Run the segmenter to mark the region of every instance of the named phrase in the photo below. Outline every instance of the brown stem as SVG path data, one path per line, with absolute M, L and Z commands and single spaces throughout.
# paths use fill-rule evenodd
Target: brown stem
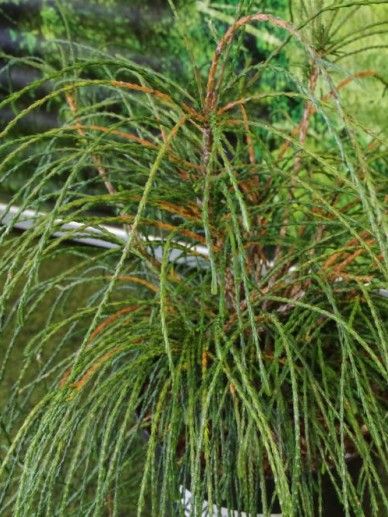
M 271 24 L 284 29 L 301 41 L 301 37 L 298 31 L 290 24 L 284 20 L 265 13 L 257 13 L 252 15 L 246 16 L 241 18 L 231 25 L 225 34 L 218 43 L 216 50 L 214 54 L 208 76 L 207 89 L 205 101 L 205 113 L 209 113 L 213 111 L 217 103 L 217 88 L 215 84 L 217 71 L 220 59 L 225 50 L 231 43 L 236 32 L 243 26 L 252 22 L 270 22 Z M 315 57 L 315 53 L 311 47 L 308 47 L 311 55 Z
M 315 109 L 313 103 L 309 100 L 306 104 L 304 110 L 302 119 L 299 126 L 299 142 L 301 148 L 305 142 L 308 130 L 309 124 L 310 119 Z M 308 85 L 308 91 L 313 95 L 314 95 L 319 73 L 318 67 L 314 64 L 313 64 L 311 73 L 309 78 Z M 294 167 L 294 174 L 297 174 L 299 172 L 301 165 L 301 158 L 298 152 L 295 162 Z
M 105 186 L 107 191 L 111 194 L 117 193 L 113 185 L 108 178 L 106 170 L 103 166 L 101 162 L 101 158 L 97 155 L 92 154 L 92 161 L 100 176 Z M 78 133 L 81 137 L 85 137 L 85 132 L 77 116 L 77 112 L 78 110 L 76 101 L 74 95 L 68 92 L 65 96 L 68 105 L 70 109 L 76 120 L 76 124 L 75 127 Z
M 255 164 L 255 155 L 254 148 L 250 132 L 249 123 L 248 117 L 245 109 L 243 105 L 241 103 L 240 108 L 242 115 L 244 127 L 246 135 L 246 140 L 248 149 L 249 159 L 249 160 L 251 164 Z
M 111 81 L 107 84 L 110 84 L 115 87 L 137 91 L 148 94 L 152 95 L 157 98 L 166 103 L 171 104 L 171 103 L 176 104 L 173 100 L 171 96 L 152 88 L 133 83 L 122 81 Z M 204 117 L 193 108 L 185 103 L 178 105 L 182 110 L 187 112 L 189 114 L 196 120 L 203 121 Z
M 92 124 L 84 125 L 78 122 L 73 126 L 68 126 L 69 129 L 74 129 L 78 131 L 82 130 L 82 136 L 85 135 L 84 131 L 88 129 L 98 131 L 105 133 L 114 135 L 124 139 L 132 141 L 137 143 L 145 147 L 150 149 L 157 150 L 158 146 L 152 142 L 148 140 L 141 138 L 134 134 L 119 130 L 115 130 L 105 126 L 98 125 Z M 169 156 L 172 161 L 180 163 L 190 168 L 197 170 L 201 169 L 200 165 L 184 160 L 177 156 L 171 152 L 169 152 Z
M 346 253 L 343 249 L 335 252 L 327 259 L 323 265 L 323 269 L 328 269 L 336 264 L 340 258 Z M 364 239 L 370 239 L 370 234 L 368 231 L 364 231 L 359 234 L 359 239 L 353 238 L 346 243 L 343 248 L 348 249 L 358 245 Z
M 157 292 L 159 291 L 159 287 L 150 282 L 143 278 L 134 276 L 135 275 L 119 275 L 116 279 L 125 282 L 129 282 L 134 284 L 141 285 L 156 293 Z
M 363 70 L 352 75 L 338 83 L 338 85 L 329 92 L 322 97 L 320 101 L 324 102 L 328 100 L 339 91 L 356 79 L 371 77 L 379 77 L 377 73 L 373 70 Z M 281 147 L 279 153 L 278 158 L 281 159 L 284 157 L 285 153 L 292 143 L 289 141 L 285 141 Z M 296 137 L 301 130 L 301 122 L 292 130 L 291 135 Z M 315 106 L 310 102 L 310 110 L 309 117 L 313 115 L 316 111 Z
M 124 315 L 135 311 L 140 307 L 137 305 L 130 305 L 132 306 L 125 307 L 116 312 L 107 318 L 101 323 L 100 323 L 92 333 L 89 338 L 89 343 L 93 341 L 96 336 L 112 323 L 119 318 Z M 72 368 L 68 368 L 64 373 L 62 377 L 59 382 L 59 384 L 61 387 L 65 386 L 71 372 Z
M 359 256 L 366 252 L 365 248 L 361 247 L 348 256 L 341 262 L 335 266 L 334 270 L 334 274 L 338 276 L 340 276 L 349 265 Z M 365 244 L 370 245 L 371 245 L 376 241 L 372 238 L 365 241 Z

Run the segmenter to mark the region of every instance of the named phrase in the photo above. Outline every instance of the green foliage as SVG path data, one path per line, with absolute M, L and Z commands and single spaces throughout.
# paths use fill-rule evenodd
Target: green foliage
M 240 2 L 232 14 L 235 23 L 214 19 L 214 38 L 227 25 L 227 35 L 218 41 L 205 68 L 189 41 L 202 33 L 200 24 L 187 31 L 190 5 L 177 6 L 174 30 L 193 59 L 185 65 L 195 78 L 190 84 L 159 73 L 126 57 L 82 51 L 81 45 L 60 45 L 62 66 L 27 58 L 22 64 L 40 70 L 42 76 L 0 102 L 0 110 L 12 106 L 15 114 L 0 132 L 1 179 L 4 183 L 27 166 L 31 173 L 10 203 L 42 212 L 33 228 L 18 236 L 2 228 L 0 262 L 3 360 L 0 377 L 7 382 L 7 367 L 14 356 L 20 361 L 19 374 L 1 411 L 0 505 L 9 515 L 110 515 L 135 514 L 176 515 L 183 514 L 178 486 L 188 487 L 194 495 L 193 516 L 201 515 L 204 501 L 257 514 L 268 514 L 279 504 L 284 516 L 319 514 L 324 476 L 331 478 L 346 515 L 385 514 L 388 502 L 380 471 L 388 469 L 388 448 L 386 439 L 388 299 L 380 294 L 387 286 L 388 272 L 386 151 L 381 136 L 363 128 L 340 100 L 346 87 L 338 83 L 329 43 L 315 18 L 294 25 L 264 13 L 247 16 L 258 2 Z M 289 65 L 278 47 L 262 62 L 251 60 L 244 49 L 244 26 L 260 29 L 264 24 L 266 33 L 287 42 L 297 58 Z M 59 126 L 27 135 L 16 132 L 26 117 L 54 102 L 61 106 Z M 76 219 L 87 233 L 97 228 L 113 246 L 92 253 L 70 240 L 78 230 L 62 226 Z M 26 337 L 23 330 L 48 301 L 53 300 L 40 330 Z M 132 471 L 143 432 L 148 436 L 140 482 Z M 44 265 L 66 254 L 76 259 L 49 276 Z M 125 243 L 106 230 L 105 224 L 119 225 L 128 233 Z M 348 456 L 362 459 L 361 472 L 355 479 L 350 474 Z M 378 69 L 365 75 L 378 84 L 385 81 Z M 228 15 L 232 11 L 209 2 L 205 5 Z M 274 491 L 268 489 L 267 478 L 275 479 Z

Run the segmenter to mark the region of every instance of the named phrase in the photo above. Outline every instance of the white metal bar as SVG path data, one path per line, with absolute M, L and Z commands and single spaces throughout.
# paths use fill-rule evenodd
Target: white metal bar
M 203 502 L 202 511 L 201 517 L 209 517 L 215 515 L 219 517 L 247 517 L 247 513 L 229 509 L 222 507 L 218 507 L 214 504 L 212 510 L 209 506 L 207 502 Z M 181 485 L 180 488 L 181 498 L 181 502 L 183 506 L 186 517 L 189 517 L 193 515 L 194 506 L 192 493 Z M 270 514 L 271 517 L 282 517 L 282 514 Z M 257 514 L 257 517 L 264 517 L 263 514 Z
M 73 241 L 92 246 L 109 249 L 121 247 L 118 243 L 107 240 L 105 236 L 110 235 L 124 243 L 128 237 L 128 233 L 125 229 L 108 225 L 101 225 L 97 228 L 90 226 L 86 227 L 83 223 L 75 222 L 63 223 L 59 218 L 55 221 L 59 228 L 53 232 L 53 236 L 60 237 L 64 236 Z M 28 230 L 34 227 L 38 218 L 47 214 L 46 213 L 30 209 L 22 209 L 17 206 L 0 203 L 0 224 L 22 230 Z M 204 259 L 209 256 L 207 247 L 199 245 L 189 246 L 187 242 L 175 241 L 176 248 L 172 247 L 169 257 L 170 262 L 183 263 L 190 266 L 202 265 L 203 268 L 208 263 Z M 149 248 L 157 259 L 161 261 L 163 254 L 163 238 L 154 236 L 141 237 L 147 243 L 155 243 L 160 242 L 159 246 L 152 245 Z M 378 293 L 382 296 L 388 298 L 388 289 L 379 288 Z M 267 267 L 271 268 L 274 265 L 272 261 L 268 261 Z M 291 272 L 297 269 L 294 265 L 288 270 Z M 339 277 L 337 281 L 342 280 Z
M 55 223 L 58 229 L 54 230 L 52 235 L 56 237 L 66 237 L 70 240 L 92 246 L 109 249 L 115 248 L 119 248 L 120 244 L 110 241 L 106 236 L 112 236 L 115 240 L 119 240 L 124 243 L 128 238 L 128 232 L 123 228 L 100 224 L 98 228 L 91 226 L 85 226 L 84 224 L 74 221 L 67 223 L 63 223 L 61 219 L 56 219 Z M 0 203 L 0 224 L 22 230 L 28 230 L 34 227 L 38 218 L 47 215 L 47 213 L 30 209 L 22 209 L 17 206 Z M 198 261 L 208 256 L 208 250 L 205 246 L 197 245 L 189 246 L 187 242 L 175 241 L 175 245 L 170 252 L 169 260 L 173 262 L 184 262 L 189 265 L 192 263 L 197 265 Z M 152 245 L 152 250 L 157 259 L 161 259 L 163 255 L 163 238 L 155 236 L 140 236 L 147 243 L 156 243 L 161 242 L 160 246 Z

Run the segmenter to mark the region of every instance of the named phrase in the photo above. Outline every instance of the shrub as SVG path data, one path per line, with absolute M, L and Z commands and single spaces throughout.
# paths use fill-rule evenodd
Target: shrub
M 204 85 L 199 75 L 196 94 L 165 76 L 121 58 L 83 57 L 11 94 L 1 105 L 17 105 L 32 92 L 48 89 L 17 114 L 1 133 L 2 178 L 28 165 L 32 174 L 12 200 L 21 208 L 2 233 L 1 273 L 5 280 L 2 295 L 4 350 L 3 377 L 13 353 L 20 359 L 20 373 L 2 413 L 4 440 L 1 472 L 2 508 L 16 515 L 118 514 L 127 511 L 132 456 L 141 429 L 147 433 L 147 446 L 136 509 L 162 515 L 179 514 L 180 485 L 193 491 L 193 515 L 200 515 L 204 500 L 255 513 L 269 513 L 277 502 L 284 515 L 315 515 L 322 504 L 322 478 L 329 475 L 346 514 L 360 514 L 367 493 L 372 514 L 388 506 L 376 459 L 387 467 L 385 431 L 387 364 L 387 299 L 383 296 L 387 278 L 388 254 L 385 203 L 388 195 L 383 141 L 352 118 L 341 105 L 341 91 L 352 80 L 366 76 L 381 80 L 377 71 L 361 71 L 334 85 L 325 49 L 315 47 L 300 30 L 282 19 L 263 13 L 239 17 L 217 44 Z M 298 42 L 304 60 L 301 73 L 272 61 L 245 64 L 238 57 L 245 25 L 276 27 Z M 58 98 L 65 101 L 61 126 L 31 135 L 7 138 L 23 117 Z M 20 236 L 9 232 L 26 207 L 41 211 L 33 227 Z M 45 322 L 33 336 L 20 338 L 21 331 L 49 299 Z M 107 247 L 92 253 L 75 240 L 97 231 Z M 278 103 L 278 98 L 294 98 L 301 117 L 295 126 Z M 47 276 L 45 266 L 65 254 L 77 258 L 55 274 Z M 285 91 L 269 90 L 266 76 L 284 77 Z M 355 480 L 349 473 L 350 457 L 362 458 L 361 471 Z M 128 235 L 124 241 L 106 229 L 106 224 L 123 226 Z M 58 192 L 46 187 L 53 178 L 62 183 Z M 267 478 L 275 480 L 274 492 L 267 490 Z

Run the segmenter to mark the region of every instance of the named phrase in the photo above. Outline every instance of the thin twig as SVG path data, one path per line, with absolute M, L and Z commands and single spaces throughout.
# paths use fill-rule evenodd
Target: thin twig
M 107 191 L 111 194 L 115 194 L 116 190 L 111 182 L 108 177 L 105 167 L 102 165 L 100 156 L 98 155 L 92 154 L 91 158 L 93 163 L 99 174 L 105 186 Z M 78 110 L 76 100 L 74 95 L 70 93 L 65 94 L 66 101 L 70 109 L 76 120 L 76 124 L 75 126 L 78 133 L 81 137 L 85 137 L 86 135 L 77 115 Z

